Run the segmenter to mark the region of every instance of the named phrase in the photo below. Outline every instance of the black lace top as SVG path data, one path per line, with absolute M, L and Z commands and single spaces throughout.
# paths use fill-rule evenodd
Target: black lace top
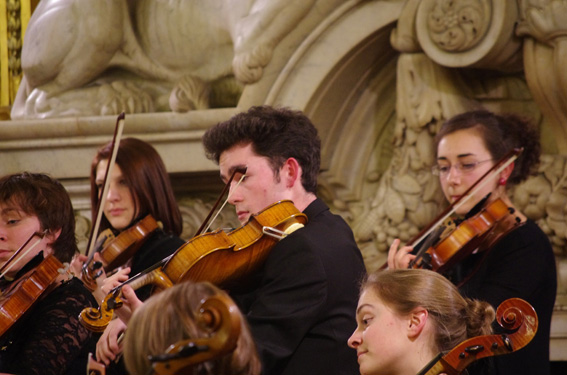
M 82 326 L 77 317 L 84 307 L 97 306 L 92 295 L 78 279 L 74 278 L 63 283 L 41 299 L 7 332 L 0 339 L 0 371 L 18 375 L 37 374 L 47 375 L 54 374 L 85 374 L 88 352 L 94 352 L 96 344 L 94 334 Z

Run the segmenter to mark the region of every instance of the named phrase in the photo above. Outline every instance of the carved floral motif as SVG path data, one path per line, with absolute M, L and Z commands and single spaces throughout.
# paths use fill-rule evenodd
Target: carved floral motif
M 461 1 L 449 0 L 437 0 L 434 6 L 432 7 L 427 19 L 427 24 L 429 29 L 430 37 L 439 48 L 446 51 L 459 52 L 468 50 L 476 46 L 485 35 L 489 27 L 491 18 L 491 2 L 487 0 L 465 0 Z

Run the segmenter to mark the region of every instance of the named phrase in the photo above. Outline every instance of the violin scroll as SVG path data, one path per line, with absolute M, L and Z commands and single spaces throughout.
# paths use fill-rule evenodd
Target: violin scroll
M 119 294 L 119 290 L 118 292 L 108 294 L 98 308 L 90 307 L 83 309 L 79 315 L 79 321 L 83 326 L 93 332 L 103 332 L 113 317 L 114 310 L 121 307 L 123 303 L 117 294 Z
M 471 363 L 482 358 L 512 353 L 526 346 L 536 334 L 538 326 L 538 317 L 533 307 L 527 302 L 519 298 L 510 298 L 501 303 L 496 312 L 496 319 L 499 325 L 504 329 L 506 333 L 474 337 L 464 341 L 446 354 L 442 353 L 423 369 L 418 375 L 437 375 L 444 373 L 451 375 L 461 374 Z
M 197 322 L 201 327 L 210 332 L 210 336 L 206 337 L 183 340 L 171 345 L 164 354 L 149 357 L 156 375 L 174 375 L 188 373 L 193 366 L 200 363 L 218 358 L 229 353 L 235 349 L 241 330 L 241 322 L 237 307 L 232 300 L 225 295 L 217 294 L 206 299 L 200 307 L 197 316 Z

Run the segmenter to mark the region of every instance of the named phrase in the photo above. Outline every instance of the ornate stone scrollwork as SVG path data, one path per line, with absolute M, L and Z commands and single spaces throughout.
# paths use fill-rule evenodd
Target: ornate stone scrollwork
M 429 35 L 433 43 L 441 49 L 450 52 L 461 52 L 466 51 L 477 46 L 487 33 L 490 25 L 490 21 L 492 11 L 490 1 L 484 0 L 469 0 L 460 2 L 452 1 L 438 1 L 432 8 L 426 21 L 429 31 Z
M 394 133 L 395 150 L 390 165 L 381 177 L 375 193 L 364 206 L 364 211 L 357 214 L 352 224 L 356 239 L 360 245 L 368 271 L 377 269 L 384 263 L 387 250 L 395 238 L 399 238 L 405 243 L 411 239 L 434 219 L 444 201 L 436 178 L 430 172 L 430 167 L 434 161 L 433 139 L 438 127 L 443 120 L 474 106 L 474 101 L 469 99 L 472 95 L 455 71 L 436 64 L 422 53 L 401 54 L 398 60 L 397 75 L 397 118 Z
M 419 42 L 426 54 L 433 60 L 442 65 L 450 67 L 497 67 L 502 70 L 519 70 L 521 65 L 518 52 L 521 47 L 520 40 L 514 36 L 514 28 L 518 13 L 516 0 L 423 0 L 418 6 L 416 18 L 416 29 Z

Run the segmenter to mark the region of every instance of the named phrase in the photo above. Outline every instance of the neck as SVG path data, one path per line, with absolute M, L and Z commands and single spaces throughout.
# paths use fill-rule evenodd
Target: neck
M 305 192 L 305 193 L 294 196 L 291 200 L 293 201 L 295 207 L 300 211 L 303 211 L 318 197 L 314 194 Z

